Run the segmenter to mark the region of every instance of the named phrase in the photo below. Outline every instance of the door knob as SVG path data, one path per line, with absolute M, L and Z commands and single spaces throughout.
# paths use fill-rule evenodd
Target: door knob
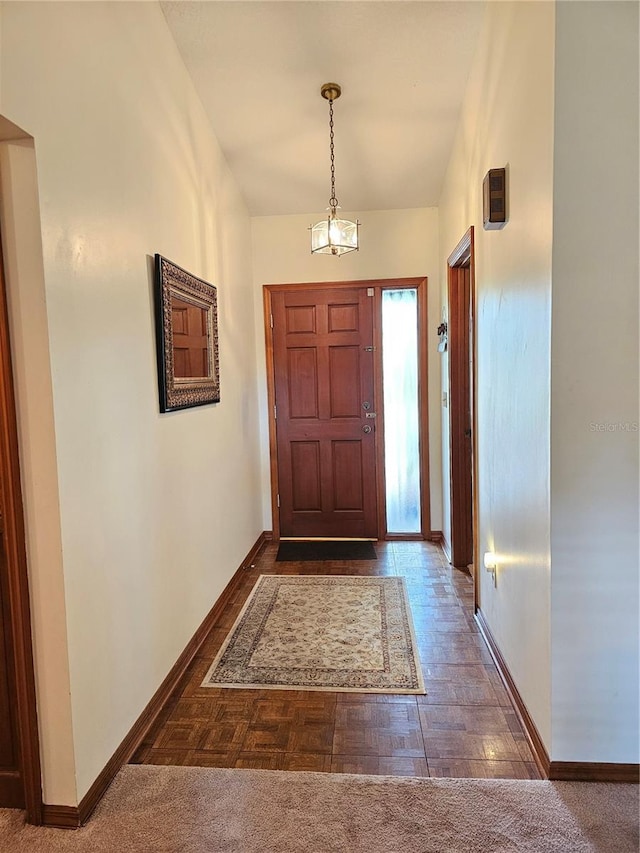
M 362 427 L 362 431 L 367 434 L 371 433 L 372 432 L 372 428 L 371 426 L 367 424 Z

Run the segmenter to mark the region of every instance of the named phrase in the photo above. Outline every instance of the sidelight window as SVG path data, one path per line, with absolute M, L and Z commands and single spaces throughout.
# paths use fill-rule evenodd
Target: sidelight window
M 400 534 L 421 533 L 418 370 L 418 302 L 416 289 L 384 289 L 382 294 L 383 391 L 387 532 Z

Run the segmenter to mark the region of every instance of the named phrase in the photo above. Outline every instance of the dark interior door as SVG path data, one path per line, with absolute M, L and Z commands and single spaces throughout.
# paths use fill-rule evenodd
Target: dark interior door
M 471 336 L 470 313 L 471 300 L 470 269 L 468 265 L 449 269 L 449 334 L 450 414 L 451 476 L 451 563 L 456 567 L 465 568 L 473 563 L 472 439 L 471 382 Z
M 23 808 L 26 804 L 18 716 L 18 692 L 14 627 L 16 597 L 11 595 L 10 559 L 15 556 L 10 544 L 16 545 L 14 524 L 16 507 L 11 496 L 19 493 L 19 474 L 17 450 L 16 422 L 13 395 L 11 362 L 8 338 L 8 324 L 2 254 L 0 252 L 0 806 Z M 24 550 L 24 536 L 21 528 L 21 545 Z M 7 456 L 12 450 L 13 454 L 10 462 Z M 15 584 L 16 576 L 15 571 L 12 578 Z M 12 462 L 16 467 L 11 469 Z
M 377 517 L 373 329 L 373 299 L 364 288 L 304 289 L 273 292 L 272 301 L 278 474 L 280 509 L 280 534 L 284 537 L 316 537 L 377 538 Z
M 8 604 L 8 588 L 6 566 L 6 558 L 3 539 L 3 531 L 0 530 L 0 806 L 11 807 L 24 807 L 24 791 L 19 758 L 15 684 L 10 626 L 10 610 Z M 2 524 L 2 519 L 0 515 L 0 529 Z
M 31 637 L 29 598 L 22 505 L 17 427 L 4 274 L 3 257 L 0 249 L 0 806 L 26 808 L 28 822 L 41 823 L 42 800 L 35 689 Z

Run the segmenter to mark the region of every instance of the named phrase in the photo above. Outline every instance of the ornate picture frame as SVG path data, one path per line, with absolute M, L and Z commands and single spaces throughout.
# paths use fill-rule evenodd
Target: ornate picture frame
M 192 275 L 157 253 L 155 259 L 155 298 L 157 355 L 160 413 L 220 402 L 217 299 L 216 287 Z

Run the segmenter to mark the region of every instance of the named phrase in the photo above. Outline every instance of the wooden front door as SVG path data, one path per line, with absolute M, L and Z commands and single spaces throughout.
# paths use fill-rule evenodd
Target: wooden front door
M 203 378 L 210 376 L 208 330 L 207 323 L 208 315 L 206 309 L 172 295 L 171 300 L 174 370 L 174 378 L 181 379 Z
M 373 290 L 365 287 L 305 289 L 272 293 L 273 347 L 275 390 L 277 458 L 280 508 L 280 535 L 284 537 L 317 537 L 378 538 L 377 517 L 373 328 Z

